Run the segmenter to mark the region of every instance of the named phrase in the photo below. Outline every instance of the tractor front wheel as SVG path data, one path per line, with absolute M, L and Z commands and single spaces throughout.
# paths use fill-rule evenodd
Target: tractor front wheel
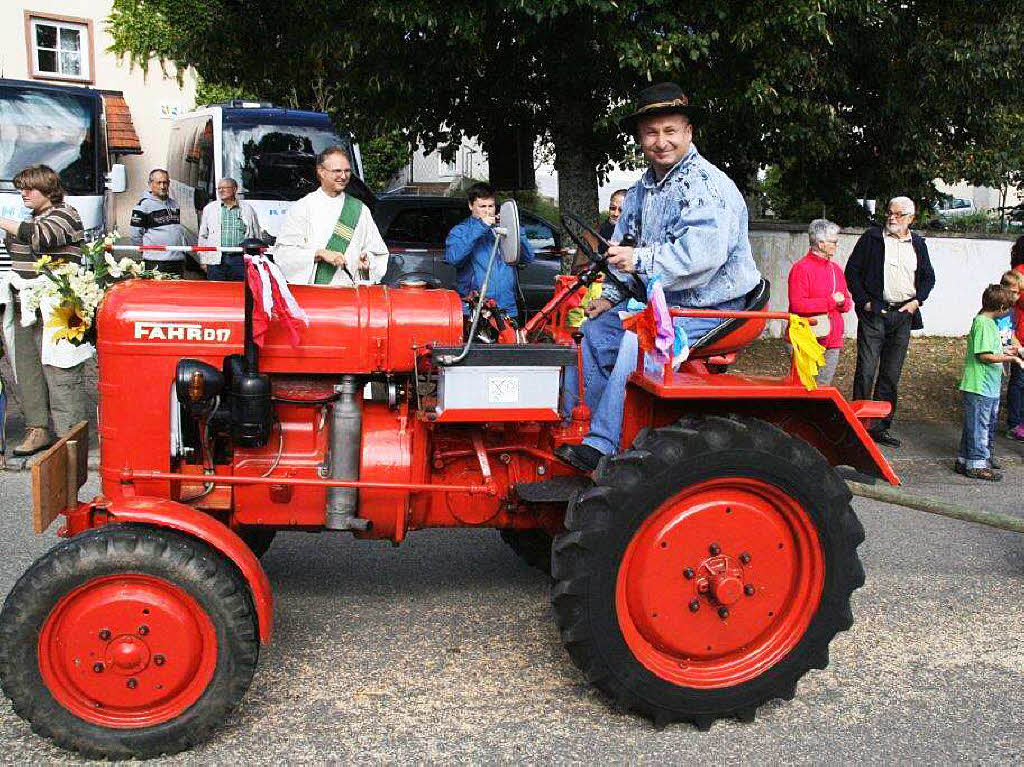
M 759 705 L 773 698 L 792 698 L 797 680 L 810 669 L 827 666 L 830 639 L 852 625 L 849 596 L 864 580 L 856 550 L 864 533 L 850 506 L 851 494 L 817 450 L 766 422 L 754 419 L 705 417 L 685 419 L 675 426 L 641 432 L 630 451 L 602 460 L 594 485 L 571 503 L 566 522 L 567 532 L 556 539 L 553 553 L 554 603 L 564 643 L 574 663 L 619 705 L 661 723 L 688 721 L 703 729 L 722 716 L 751 721 Z
M 110 525 L 69 539 L 45 554 L 19 579 L 0 612 L 0 681 L 16 712 L 30 723 L 35 732 L 88 757 L 111 759 L 145 758 L 184 750 L 204 740 L 242 698 L 252 679 L 258 655 L 255 613 L 249 591 L 241 576 L 224 557 L 200 541 L 169 531 L 133 526 Z

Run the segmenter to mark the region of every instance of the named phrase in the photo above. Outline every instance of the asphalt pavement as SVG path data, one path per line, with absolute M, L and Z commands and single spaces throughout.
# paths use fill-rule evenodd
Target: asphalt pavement
M 793 702 L 774 701 L 761 708 L 754 724 L 722 721 L 703 733 L 684 723 L 659 729 L 634 716 L 616 712 L 568 660 L 556 631 L 545 576 L 520 563 L 492 530 L 415 532 L 402 546 L 357 541 L 343 534 L 281 533 L 263 560 L 276 594 L 274 633 L 243 703 L 208 742 L 190 752 L 154 761 L 163 764 L 452 762 L 457 763 L 681 763 L 698 761 L 811 764 L 880 763 L 1024 762 L 1024 597 L 1024 536 L 858 499 L 853 504 L 868 533 L 860 552 L 868 579 L 854 597 L 855 626 L 832 642 L 830 667 L 806 675 Z M 897 424 L 905 447 L 889 451 L 907 490 L 1023 517 L 1024 445 L 1000 443 L 1008 474 L 1000 485 L 969 480 L 950 471 L 958 429 L 954 425 Z M 28 472 L 0 473 L 0 593 L 6 593 L 28 565 L 56 541 L 55 533 L 32 535 Z M 0 762 L 11 763 L 81 761 L 41 739 L 0 701 Z

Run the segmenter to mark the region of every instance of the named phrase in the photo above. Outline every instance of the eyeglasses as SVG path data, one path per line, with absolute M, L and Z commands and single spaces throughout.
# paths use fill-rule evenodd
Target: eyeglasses
M 901 218 L 915 215 L 913 213 L 895 212 L 889 211 L 886 215 L 887 218 Z
M 335 169 L 323 168 L 324 172 L 331 174 L 344 176 L 348 176 L 352 174 L 352 169 Z

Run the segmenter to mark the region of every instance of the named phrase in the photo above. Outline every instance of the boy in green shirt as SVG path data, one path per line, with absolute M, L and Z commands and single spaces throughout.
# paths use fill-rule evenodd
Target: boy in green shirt
M 1000 481 L 1003 476 L 991 453 L 999 406 L 1003 362 L 1024 363 L 1013 348 L 1013 354 L 1005 354 L 995 320 L 1011 311 L 1014 299 L 1010 290 L 994 283 L 985 289 L 982 299 L 982 310 L 974 319 L 967 343 L 963 372 L 959 387 L 963 393 L 964 411 L 964 425 L 954 470 L 971 478 Z

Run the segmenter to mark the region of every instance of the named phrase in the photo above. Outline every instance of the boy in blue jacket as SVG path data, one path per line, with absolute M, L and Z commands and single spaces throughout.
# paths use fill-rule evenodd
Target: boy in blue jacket
M 494 189 L 486 183 L 476 183 L 467 192 L 470 216 L 450 230 L 446 240 L 445 261 L 456 267 L 458 292 L 464 297 L 481 288 L 496 235 L 490 228 L 495 224 L 496 196 Z M 515 266 L 506 264 L 498 252 L 491 271 L 487 296 L 480 299 L 492 298 L 507 315 L 518 323 L 517 288 L 517 274 Z M 533 262 L 535 255 L 522 234 L 520 262 L 525 263 Z

